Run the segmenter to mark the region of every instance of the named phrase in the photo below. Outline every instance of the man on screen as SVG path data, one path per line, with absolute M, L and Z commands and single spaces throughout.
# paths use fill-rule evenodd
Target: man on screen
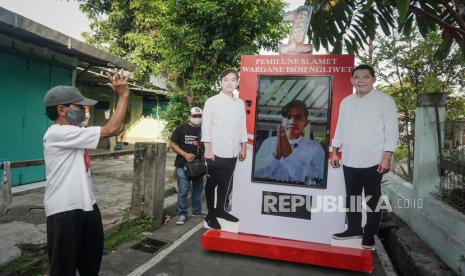
M 293 100 L 284 106 L 281 112 L 282 118 L 282 123 L 277 126 L 277 136 L 267 138 L 262 144 L 256 155 L 255 164 L 255 178 L 262 178 L 280 181 L 287 181 L 301 183 L 311 186 L 316 186 L 321 185 L 323 179 L 325 159 L 325 153 L 322 146 L 309 138 L 301 136 L 305 127 L 311 123 L 308 119 L 309 112 L 304 102 L 297 100 Z

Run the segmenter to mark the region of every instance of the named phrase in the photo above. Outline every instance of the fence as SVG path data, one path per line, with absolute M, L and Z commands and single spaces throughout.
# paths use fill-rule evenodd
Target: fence
M 441 125 L 443 141 L 441 149 L 442 151 L 442 157 L 440 161 L 441 182 L 438 190 L 434 195 L 440 200 L 448 204 L 464 214 L 465 212 L 465 132 L 465 122 L 459 121 L 447 122 Z
M 134 150 L 122 150 L 124 151 L 119 151 L 108 153 L 100 153 L 92 154 L 90 155 L 90 159 L 106 158 L 116 157 L 126 155 L 130 155 L 134 154 Z M 10 167 L 11 169 L 16 168 L 32 166 L 42 165 L 46 162 L 42 159 L 37 160 L 16 161 L 12 161 Z M 3 163 L 0 163 L 0 170 L 3 169 Z
M 392 160 L 392 172 L 409 182 L 413 182 L 413 173 L 414 151 L 414 134 L 415 124 L 414 120 L 408 121 L 403 120 L 399 120 L 399 143 Z

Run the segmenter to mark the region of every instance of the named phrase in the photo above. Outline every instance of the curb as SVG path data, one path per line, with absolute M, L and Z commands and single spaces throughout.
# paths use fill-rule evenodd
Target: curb
M 380 227 L 379 236 L 383 241 L 386 251 L 396 269 L 400 275 L 423 275 L 425 276 L 442 275 L 446 276 L 451 275 L 456 275 L 434 252 L 431 248 L 422 241 L 420 237 L 399 218 L 392 214 L 391 213 L 385 222 L 384 220 Z
M 375 249 L 379 257 L 382 266 L 384 271 L 387 276 L 398 276 L 393 264 L 392 264 L 391 260 L 386 251 L 381 241 L 376 234 L 375 239 Z

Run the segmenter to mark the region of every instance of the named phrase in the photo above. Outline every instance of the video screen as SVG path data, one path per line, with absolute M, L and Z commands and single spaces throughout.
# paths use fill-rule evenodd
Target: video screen
M 255 122 L 254 147 L 252 178 L 253 182 L 278 184 L 283 185 L 293 185 L 314 188 L 326 188 L 327 178 L 328 154 L 330 123 L 331 89 L 332 76 L 267 76 L 261 75 L 259 81 Z

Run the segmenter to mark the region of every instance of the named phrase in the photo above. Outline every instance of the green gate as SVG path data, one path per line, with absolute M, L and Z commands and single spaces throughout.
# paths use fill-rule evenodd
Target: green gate
M 61 85 L 71 85 L 72 79 L 72 69 L 31 58 L 0 51 L 0 110 L 3 115 L 3 123 L 0 132 L 0 159 L 11 161 L 17 161 L 43 159 L 43 136 L 47 128 L 51 123 L 46 117 L 43 102 L 44 95 L 52 86 Z M 12 186 L 45 180 L 45 169 L 43 165 L 12 169 Z M 0 176 L 4 173 L 0 169 Z

